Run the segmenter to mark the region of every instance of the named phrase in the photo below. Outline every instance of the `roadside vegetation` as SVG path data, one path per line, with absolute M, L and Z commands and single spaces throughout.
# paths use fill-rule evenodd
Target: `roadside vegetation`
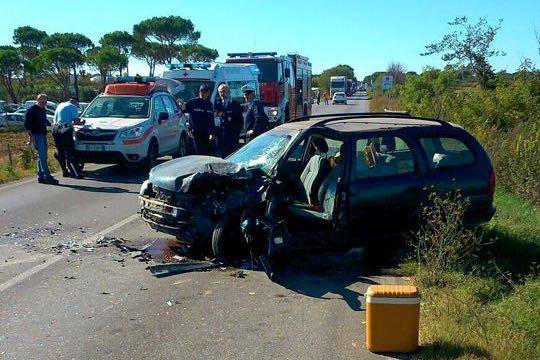
M 198 43 L 201 34 L 190 20 L 178 16 L 152 17 L 134 25 L 132 32 L 114 31 L 103 35 L 97 45 L 83 33 L 60 33 L 48 34 L 44 31 L 28 26 L 22 26 L 14 29 L 13 38 L 14 45 L 0 45 L 0 98 L 16 103 L 34 99 L 37 93 L 46 92 L 52 101 L 66 100 L 71 95 L 76 95 L 83 101 L 90 101 L 100 89 L 105 77 L 115 74 L 126 74 L 130 57 L 145 61 L 149 69 L 148 75 L 153 76 L 157 65 L 175 61 L 184 62 L 211 61 L 219 57 L 217 50 L 208 48 Z M 89 70 L 99 73 L 97 79 L 92 77 Z
M 440 43 L 428 45 L 426 55 L 443 53 L 442 58 L 450 63 L 443 69 L 426 68 L 421 74 L 405 73 L 390 92 L 382 92 L 379 87 L 371 90 L 371 111 L 397 110 L 407 111 L 416 116 L 437 117 L 463 126 L 479 140 L 489 154 L 497 174 L 497 189 L 495 197 L 496 215 L 490 223 L 473 230 L 465 228 L 459 220 L 468 203 L 458 195 L 433 199 L 424 210 L 422 228 L 411 237 L 411 250 L 406 260 L 399 267 L 400 272 L 409 276 L 422 292 L 420 339 L 422 347 L 417 357 L 429 359 L 447 358 L 540 359 L 540 280 L 539 271 L 540 249 L 540 73 L 529 60 L 525 60 L 517 73 L 493 72 L 488 61 L 491 56 L 502 56 L 502 52 L 491 50 L 490 45 L 501 25 L 490 26 L 482 18 L 477 24 L 470 24 L 466 18 L 459 18 L 448 24 L 461 27 L 465 31 L 448 34 Z M 374 74 L 379 80 L 382 73 Z M 458 53 L 466 48 L 468 53 Z
M 26 131 L 18 129 L 9 128 L 0 130 L 0 184 L 19 179 L 24 177 L 36 175 L 36 166 L 37 155 L 34 149 L 28 143 L 29 140 Z M 50 171 L 58 171 L 58 164 L 54 159 L 54 146 L 49 146 L 49 155 L 48 160 Z M 49 135 L 49 144 L 53 144 L 52 136 Z

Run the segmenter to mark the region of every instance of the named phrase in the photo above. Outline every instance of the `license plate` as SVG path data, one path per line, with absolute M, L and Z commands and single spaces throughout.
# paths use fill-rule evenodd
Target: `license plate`
M 105 149 L 104 145 L 86 145 L 85 147 L 86 151 L 104 151 Z

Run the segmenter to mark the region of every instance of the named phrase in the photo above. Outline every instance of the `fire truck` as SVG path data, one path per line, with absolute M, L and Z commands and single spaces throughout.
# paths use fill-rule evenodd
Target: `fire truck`
M 259 80 L 260 98 L 270 122 L 270 126 L 274 126 L 305 116 L 311 115 L 311 95 L 312 67 L 308 58 L 297 54 L 278 55 L 274 52 L 257 52 L 255 53 L 229 53 L 225 63 L 243 63 L 256 64 L 259 70 Z

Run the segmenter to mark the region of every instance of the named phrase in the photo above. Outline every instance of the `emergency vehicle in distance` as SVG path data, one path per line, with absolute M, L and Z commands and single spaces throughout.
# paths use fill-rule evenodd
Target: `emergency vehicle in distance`
M 127 76 L 112 78 L 105 87 L 104 91 L 91 102 L 81 115 L 81 119 L 85 121 L 84 126 L 75 126 L 74 136 L 77 160 L 81 169 L 85 162 L 110 164 L 111 163 L 143 165 L 151 169 L 156 163 L 157 158 L 167 154 L 176 157 L 185 155 L 188 144 L 182 142 L 187 136 L 185 117 L 175 100 L 167 90 L 166 86 L 158 84 L 155 77 L 135 77 Z
M 174 80 L 174 83 L 167 83 L 170 92 L 182 106 L 189 100 L 198 96 L 199 87 L 205 83 L 211 90 L 211 96 L 209 100 L 214 103 L 218 95 L 218 87 L 221 83 L 225 83 L 229 86 L 232 99 L 241 103 L 245 103 L 241 87 L 247 84 L 251 84 L 257 90 L 259 86 L 258 79 L 259 71 L 256 65 L 248 64 L 199 63 L 198 63 L 188 63 L 184 64 L 168 64 L 169 69 L 163 72 L 161 81 Z
M 330 79 L 330 96 L 333 97 L 333 94 L 337 92 L 346 92 L 346 86 L 347 80 L 345 76 L 331 76 Z
M 260 90 L 260 100 L 263 105 L 271 127 L 301 117 L 311 115 L 311 95 L 312 67 L 308 58 L 297 54 L 279 55 L 275 52 L 255 52 L 253 53 L 229 53 L 225 63 L 247 63 L 257 65 L 260 72 L 259 76 Z

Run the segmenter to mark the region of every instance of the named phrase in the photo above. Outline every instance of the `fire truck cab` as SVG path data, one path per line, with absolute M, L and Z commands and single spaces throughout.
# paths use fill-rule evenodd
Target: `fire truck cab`
M 185 137 L 186 131 L 185 117 L 166 87 L 158 84 L 154 77 L 116 77 L 109 80 L 103 92 L 92 101 L 81 115 L 84 125 L 75 127 L 74 135 L 77 159 L 81 168 L 86 162 L 94 163 L 141 164 L 151 169 L 157 162 L 157 158 L 167 154 L 176 157 L 185 155 L 186 144 L 182 143 L 181 139 Z
M 312 74 L 311 65 L 308 58 L 297 54 L 279 55 L 275 52 L 259 52 L 257 53 L 229 53 L 225 63 L 234 64 L 248 63 L 256 65 L 260 72 L 259 77 L 260 99 L 263 104 L 271 126 L 275 126 L 303 116 L 311 115 L 311 78 Z

